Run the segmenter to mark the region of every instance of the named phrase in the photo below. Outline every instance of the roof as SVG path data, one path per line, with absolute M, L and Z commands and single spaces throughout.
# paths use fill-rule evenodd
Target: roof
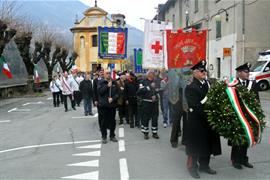
M 83 13 L 85 16 L 96 15 L 105 15 L 105 17 L 108 13 L 104 10 L 98 7 L 93 7 L 89 8 Z M 92 13 L 96 11 L 97 11 L 100 13 Z

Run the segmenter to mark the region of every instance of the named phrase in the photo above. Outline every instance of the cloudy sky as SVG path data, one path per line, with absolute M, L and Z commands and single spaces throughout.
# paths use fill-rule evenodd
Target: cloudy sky
M 107 11 L 109 14 L 120 13 L 124 14 L 126 16 L 126 20 L 127 24 L 134 26 L 142 30 L 143 30 L 143 20 L 140 20 L 140 18 L 151 19 L 154 17 L 157 12 L 158 11 L 154 8 L 158 6 L 158 4 L 164 3 L 168 0 L 98 0 L 98 6 L 103 9 Z M 82 2 L 90 6 L 94 6 L 94 0 L 79 0 Z

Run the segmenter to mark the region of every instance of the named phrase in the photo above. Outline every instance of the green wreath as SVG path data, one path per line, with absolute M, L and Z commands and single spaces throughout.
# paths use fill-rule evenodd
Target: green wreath
M 241 145 L 248 144 L 248 140 L 246 132 L 244 127 L 240 120 L 239 116 L 238 116 L 234 107 L 230 99 L 226 90 L 228 86 L 226 82 L 216 82 L 209 91 L 207 95 L 208 99 L 205 106 L 205 110 L 207 114 L 209 123 L 212 128 L 222 136 L 227 139 L 234 145 Z M 258 143 L 260 142 L 260 138 L 258 136 L 261 131 L 262 132 L 264 128 L 266 123 L 264 120 L 265 116 L 262 109 L 260 104 L 256 98 L 255 92 L 249 91 L 245 86 L 235 86 L 236 93 L 240 101 L 245 103 L 248 107 L 256 116 L 260 123 L 260 131 L 258 129 L 258 125 L 252 118 L 248 118 L 249 116 L 247 112 L 243 113 L 251 127 L 255 142 Z M 243 103 L 240 104 L 241 108 L 245 108 Z

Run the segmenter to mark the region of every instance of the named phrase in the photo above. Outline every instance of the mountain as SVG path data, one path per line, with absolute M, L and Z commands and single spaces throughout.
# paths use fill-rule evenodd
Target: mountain
M 78 0 L 57 0 L 59 1 L 51 0 L 36 0 L 32 1 L 26 0 L 28 1 L 17 1 L 20 8 L 18 13 L 24 15 L 28 16 L 32 19 L 34 23 L 37 22 L 41 22 L 50 26 L 62 33 L 64 33 L 66 37 L 72 41 L 72 34 L 69 29 L 74 26 L 74 23 L 77 15 L 80 20 L 83 16 L 83 12 L 89 7 Z M 136 28 L 128 25 L 129 30 L 128 39 L 128 54 L 131 55 L 133 51 L 133 48 L 141 48 L 143 43 L 143 32 Z

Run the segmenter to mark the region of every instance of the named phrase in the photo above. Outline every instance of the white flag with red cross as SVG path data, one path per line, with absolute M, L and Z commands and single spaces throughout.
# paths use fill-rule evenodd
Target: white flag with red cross
M 159 69 L 166 68 L 167 62 L 167 55 L 166 36 L 166 30 L 171 30 L 172 28 L 172 23 L 168 22 L 162 22 L 147 20 L 145 20 L 144 33 L 144 49 L 142 65 L 144 69 Z

